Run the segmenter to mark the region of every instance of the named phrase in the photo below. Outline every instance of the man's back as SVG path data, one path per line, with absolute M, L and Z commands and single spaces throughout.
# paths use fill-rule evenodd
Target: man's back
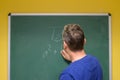
M 72 63 L 64 70 L 60 76 L 60 80 L 102 80 L 102 77 L 103 73 L 102 75 L 102 70 L 100 65 L 98 61 L 95 57 L 88 55 L 87 55 L 81 59 L 76 61 Z

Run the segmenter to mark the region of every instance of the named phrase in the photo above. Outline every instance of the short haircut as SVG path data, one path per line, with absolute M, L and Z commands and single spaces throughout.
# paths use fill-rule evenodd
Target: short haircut
M 63 41 L 65 41 L 66 45 L 67 44 L 71 51 L 75 51 L 82 50 L 84 47 L 84 38 L 85 38 L 83 30 L 79 27 L 81 26 L 77 24 L 67 24 L 69 25 L 65 25 L 64 28 L 62 35 Z

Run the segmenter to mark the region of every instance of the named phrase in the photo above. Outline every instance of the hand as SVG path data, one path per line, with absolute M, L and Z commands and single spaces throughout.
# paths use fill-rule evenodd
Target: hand
M 64 49 L 63 51 L 62 49 L 61 54 L 63 57 L 65 59 L 69 61 L 71 61 L 70 56 Z

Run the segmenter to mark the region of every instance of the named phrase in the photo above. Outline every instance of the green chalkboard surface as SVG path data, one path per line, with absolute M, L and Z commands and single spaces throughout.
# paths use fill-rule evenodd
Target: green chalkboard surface
M 45 15 L 37 14 L 26 15 L 28 14 L 22 15 L 13 14 L 9 15 L 10 19 L 9 20 L 10 25 L 9 26 L 10 32 L 9 41 L 10 45 L 9 50 L 10 48 L 9 55 L 10 53 L 9 60 L 9 80 L 58 80 L 59 78 L 60 73 L 68 66 L 68 63 L 64 60 L 60 54 L 60 52 L 62 49 L 62 39 L 61 35 L 64 25 L 73 23 L 80 24 L 85 33 L 85 34 L 87 41 L 86 46 L 85 44 L 85 49 L 87 53 L 93 55 L 97 57 L 101 64 L 103 71 L 104 80 L 110 80 L 110 74 L 109 76 L 110 70 L 110 54 L 109 45 L 110 47 L 109 40 L 109 24 L 109 16 L 108 14 L 102 15 L 86 15 L 82 14 L 78 15 L 73 14 L 71 15 L 59 15 L 61 14 L 55 15 Z

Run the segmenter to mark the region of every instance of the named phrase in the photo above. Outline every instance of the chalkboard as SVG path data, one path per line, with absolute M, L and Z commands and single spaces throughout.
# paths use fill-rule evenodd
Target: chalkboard
M 9 80 L 58 80 L 59 78 L 60 73 L 68 66 L 68 64 L 62 57 L 60 53 L 62 49 L 62 32 L 64 25 L 69 24 L 75 23 L 76 24 L 80 24 L 85 33 L 85 36 L 87 40 L 87 42 L 85 46 L 85 50 L 87 54 L 90 54 L 96 56 L 100 62 L 101 66 L 102 66 L 104 79 L 102 80 L 110 80 L 111 75 L 111 63 L 110 38 L 110 15 L 108 14 L 93 14 L 89 13 L 91 14 L 10 14 L 9 17 L 9 73 Z

